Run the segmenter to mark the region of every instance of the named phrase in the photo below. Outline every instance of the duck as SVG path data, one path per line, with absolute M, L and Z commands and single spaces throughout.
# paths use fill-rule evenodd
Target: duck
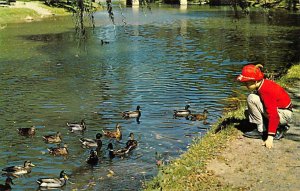
M 109 44 L 109 41 L 104 41 L 102 38 L 101 41 L 101 45 L 105 44 Z
M 208 116 L 208 112 L 209 113 L 207 109 L 204 109 L 202 114 L 190 114 L 189 117 L 190 115 L 190 120 L 195 121 L 197 121 L 206 120 Z
M 84 119 L 82 119 L 80 123 L 67 123 L 67 127 L 68 126 L 70 131 L 72 132 L 77 131 L 85 131 L 86 129 L 86 125 Z
M 7 177 L 5 181 L 5 182 L 4 186 L 3 184 L 0 184 L 0 191 L 9 191 L 13 188 L 11 188 L 11 183 L 12 185 L 15 183 L 13 183 L 11 178 L 9 177 Z
M 91 165 L 97 165 L 99 160 L 98 155 L 97 157 L 97 152 L 95 150 L 91 149 L 89 157 L 86 159 L 86 162 Z
M 121 140 L 122 138 L 122 133 L 120 129 L 121 129 L 121 125 L 120 127 L 119 123 L 117 123 L 116 128 L 116 130 L 114 131 L 108 131 L 102 130 L 104 135 L 107 137 L 112 138 L 116 138 L 114 139 Z
M 124 148 L 129 149 L 129 151 L 131 151 L 137 147 L 138 143 L 135 139 L 134 141 L 134 133 L 131 132 L 129 136 L 130 138 L 131 139 L 126 142 L 126 147 Z
M 191 105 L 187 105 L 186 104 L 185 109 L 179 110 L 174 110 L 173 118 L 174 116 L 174 118 L 179 117 L 186 117 L 190 115 L 191 111 L 189 110 L 190 106 Z
M 18 175 L 23 175 L 31 172 L 31 168 L 35 166 L 31 161 L 27 160 L 25 161 L 23 166 L 11 166 L 3 168 L 2 171 L 6 172 L 4 174 L 9 176 L 9 175 L 13 176 L 18 177 Z
M 34 126 L 33 126 L 29 128 L 19 128 L 17 129 L 19 134 L 23 136 L 31 136 L 35 135 L 35 130 L 36 130 Z
M 140 106 L 139 105 L 137 106 L 135 111 L 125 111 L 121 113 L 123 118 L 125 119 L 134 118 L 140 118 L 141 114 Z
M 129 148 L 122 148 L 117 150 L 113 150 L 113 146 L 112 143 L 109 143 L 107 149 L 108 151 L 109 149 L 109 154 L 108 154 L 110 159 L 112 159 L 116 157 L 120 157 L 123 158 L 128 152 L 129 154 Z
M 58 188 L 63 187 L 66 183 L 68 179 L 68 178 L 65 172 L 64 171 L 63 169 L 60 173 L 60 174 L 59 178 L 39 178 L 37 181 L 37 182 L 39 185 L 39 187 L 50 189 L 53 188 Z
M 55 134 L 47 135 L 43 136 L 43 140 L 48 143 L 58 143 L 62 141 L 61 133 L 59 132 L 58 132 Z
M 65 143 L 63 147 L 58 146 L 60 147 L 52 147 L 48 148 L 49 153 L 55 156 L 60 155 L 68 155 L 69 153 L 68 149 L 66 144 Z
M 97 133 L 96 135 L 96 139 L 82 138 L 79 139 L 79 141 L 83 144 L 81 145 L 88 148 L 92 147 L 96 147 L 100 150 L 102 146 L 102 141 L 101 139 L 102 135 L 101 133 Z

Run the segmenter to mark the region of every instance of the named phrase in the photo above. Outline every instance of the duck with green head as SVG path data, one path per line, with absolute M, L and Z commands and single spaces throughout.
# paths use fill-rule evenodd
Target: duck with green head
M 173 118 L 174 116 L 174 118 L 181 117 L 186 117 L 186 118 L 190 115 L 191 111 L 189 110 L 190 106 L 191 105 L 187 105 L 186 104 L 185 109 L 178 110 L 174 110 Z
M 130 133 L 129 138 L 130 136 L 130 141 L 129 139 L 126 143 L 126 147 L 124 148 L 129 149 L 129 151 L 131 151 L 137 147 L 138 146 L 138 142 L 134 139 L 134 133 Z
M 113 159 L 115 157 L 121 157 L 121 158 L 125 157 L 126 154 L 129 153 L 130 149 L 129 151 L 129 148 L 123 148 L 116 150 L 113 149 L 113 147 L 112 143 L 109 143 L 107 149 L 108 151 L 109 149 L 109 154 L 108 154 L 110 159 Z
M 97 133 L 96 135 L 96 139 L 85 138 L 81 138 L 79 139 L 83 147 L 89 148 L 94 147 L 98 148 L 98 150 L 100 150 L 102 146 L 102 141 L 101 139 L 102 135 L 101 133 Z
M 89 157 L 86 159 L 86 162 L 91 165 L 97 165 L 99 161 L 99 159 L 97 155 L 97 152 L 95 150 L 91 149 Z
M 67 125 L 69 129 L 71 132 L 78 131 L 85 131 L 86 129 L 86 125 L 84 119 L 82 119 L 80 123 L 75 123 L 77 122 L 73 123 L 67 123 Z
M 41 178 L 37 180 L 37 183 L 40 185 L 38 186 L 42 188 L 53 189 L 63 187 L 66 183 L 68 179 L 67 175 L 66 174 L 63 169 L 63 171 L 60 172 L 60 174 L 59 178 Z
M 25 161 L 23 166 L 11 166 L 3 168 L 2 171 L 4 171 L 6 176 L 11 176 L 18 177 L 18 176 L 30 173 L 32 168 L 33 167 L 35 166 L 31 161 L 27 160 Z
M 137 106 L 135 111 L 125 111 L 121 113 L 123 118 L 125 119 L 134 118 L 140 118 L 141 114 L 140 106 L 139 105 Z

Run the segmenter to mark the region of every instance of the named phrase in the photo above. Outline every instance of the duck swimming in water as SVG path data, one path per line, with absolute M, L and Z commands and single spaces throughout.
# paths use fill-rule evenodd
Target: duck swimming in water
M 43 140 L 48 143 L 58 143 L 62 141 L 61 134 L 62 133 L 58 132 L 55 134 L 47 135 L 43 136 Z
M 13 183 L 11 178 L 9 177 L 7 177 L 4 185 L 2 184 L 0 184 L 0 191 L 11 191 L 11 183 L 12 185 L 15 183 Z
M 51 189 L 63 187 L 66 183 L 68 179 L 68 178 L 65 172 L 61 170 L 59 178 L 41 178 L 37 180 L 37 182 L 41 188 L 44 188 Z
M 135 111 L 125 111 L 121 113 L 123 118 L 125 119 L 134 118 L 140 118 L 141 114 L 140 106 L 138 105 Z
M 190 106 L 191 105 L 187 105 L 186 104 L 185 109 L 179 110 L 174 110 L 173 118 L 174 116 L 174 118 L 181 117 L 188 117 L 190 115 L 191 111 L 189 110 Z
M 132 133 L 131 132 L 129 136 L 130 138 L 131 139 L 126 142 L 126 147 L 125 148 L 130 150 L 128 151 L 131 151 L 137 147 L 138 146 L 138 142 L 134 139 L 134 134 Z
M 104 135 L 107 137 L 112 138 L 114 138 L 118 140 L 121 140 L 122 138 L 121 126 L 118 124 L 116 126 L 116 130 L 114 131 L 108 131 L 102 130 Z
M 68 126 L 70 131 L 72 132 L 77 131 L 85 131 L 86 129 L 86 125 L 84 119 L 82 119 L 80 123 L 67 123 L 67 127 Z
M 207 119 L 208 115 L 209 112 L 205 109 L 204 109 L 202 114 L 190 114 L 189 117 L 190 115 L 190 120 L 194 121 L 198 121 L 205 120 Z
M 68 155 L 69 153 L 67 147 L 67 146 L 65 143 L 63 147 L 58 146 L 60 147 L 52 147 L 48 148 L 49 153 L 55 156 L 64 155 Z
M 19 128 L 17 129 L 19 134 L 23 136 L 31 136 L 35 135 L 35 130 L 36 130 L 34 126 L 33 127 L 27 128 Z
M 6 172 L 3 174 L 7 176 L 11 176 L 18 177 L 19 175 L 23 175 L 31 172 L 32 167 L 36 166 L 31 162 L 32 161 L 27 160 L 25 161 L 23 166 L 10 166 L 2 169 L 2 171 Z
M 128 152 L 129 154 L 130 149 L 128 148 L 123 148 L 116 150 L 113 149 L 113 147 L 112 143 L 109 143 L 107 148 L 109 151 L 109 158 L 112 159 L 115 157 L 119 157 L 123 158 Z
M 90 154 L 88 158 L 86 160 L 87 163 L 91 165 L 97 165 L 99 161 L 99 159 L 97 155 L 97 152 L 96 151 L 92 149 L 90 152 Z
M 100 150 L 102 146 L 102 141 L 101 139 L 102 135 L 101 133 L 97 133 L 96 135 L 96 139 L 82 138 L 79 139 L 82 144 L 83 147 L 87 147 L 88 148 L 92 147 L 96 147 Z

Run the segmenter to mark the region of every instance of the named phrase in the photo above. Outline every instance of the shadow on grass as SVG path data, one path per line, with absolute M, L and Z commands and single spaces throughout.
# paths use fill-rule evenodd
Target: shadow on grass
M 220 123 L 216 129 L 215 132 L 216 133 L 220 132 L 222 130 L 227 128 L 228 126 L 233 124 L 235 128 L 239 130 L 244 133 L 250 131 L 254 130 L 256 128 L 256 124 L 250 123 L 248 119 L 238 119 L 234 117 L 229 117 L 231 118 L 227 118 Z

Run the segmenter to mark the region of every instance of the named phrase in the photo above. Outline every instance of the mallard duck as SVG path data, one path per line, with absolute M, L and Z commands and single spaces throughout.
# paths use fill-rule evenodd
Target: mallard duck
M 34 126 L 33 127 L 27 128 L 19 128 L 17 129 L 19 134 L 23 136 L 31 136 L 35 135 L 35 130 L 36 130 Z
M 27 160 L 25 161 L 23 166 L 10 166 L 2 169 L 2 171 L 5 171 L 5 175 L 10 176 L 8 175 L 14 176 L 23 175 L 31 172 L 31 168 L 35 166 L 31 161 Z
M 67 127 L 68 126 L 70 131 L 72 132 L 77 131 L 82 131 L 86 130 L 86 125 L 84 119 L 82 119 L 80 123 L 67 123 Z
M 196 121 L 206 120 L 208 116 L 208 112 L 209 113 L 205 108 L 202 114 L 190 114 L 189 117 L 190 115 L 190 120 L 194 121 L 198 120 Z
M 56 188 L 63 187 L 66 183 L 68 179 L 67 175 L 66 174 L 63 169 L 63 171 L 60 172 L 60 174 L 59 178 L 41 178 L 37 180 L 37 184 L 38 183 L 40 187 L 48 188 L 52 189 L 50 188 Z
M 130 151 L 129 148 L 122 148 L 117 150 L 113 150 L 113 146 L 112 143 L 109 143 L 107 148 L 109 151 L 109 158 L 111 159 L 117 156 L 118 157 L 123 157 Z
M 134 139 L 134 134 L 132 133 L 131 132 L 129 136 L 130 138 L 131 139 L 126 142 L 126 149 L 130 149 L 128 150 L 130 151 L 136 148 L 138 144 L 139 143 L 135 140 Z
M 136 109 L 136 111 L 126 111 L 121 113 L 123 118 L 125 119 L 134 118 L 140 118 L 141 114 L 140 106 L 138 105 Z
M 173 118 L 174 116 L 174 118 L 179 117 L 186 117 L 191 113 L 190 109 L 189 111 L 190 105 L 187 105 L 186 104 L 185 109 L 179 110 L 174 110 Z
M 108 131 L 102 130 L 104 135 L 107 137 L 112 138 L 114 138 L 118 140 L 121 140 L 122 138 L 121 126 L 118 124 L 116 126 L 116 131 Z
M 88 164 L 93 165 L 97 165 L 99 160 L 98 155 L 97 157 L 97 152 L 96 151 L 92 149 L 90 152 L 90 154 L 86 161 Z
M 96 135 L 96 139 L 82 138 L 79 139 L 83 146 L 88 148 L 92 147 L 96 147 L 100 150 L 102 146 L 102 141 L 101 139 L 102 135 L 101 133 L 97 133 Z
M 58 143 L 62 141 L 61 134 L 62 133 L 58 132 L 55 134 L 47 135 L 43 136 L 44 141 L 50 143 Z
M 2 184 L 0 184 L 0 191 L 10 191 L 11 189 L 11 183 L 12 185 L 15 183 L 13 183 L 11 178 L 9 177 L 7 177 L 4 185 Z
M 49 153 L 55 156 L 60 155 L 68 155 L 69 151 L 68 153 L 67 145 L 65 143 L 63 147 L 52 147 L 48 148 Z
M 109 44 L 109 41 L 104 41 L 102 38 L 101 41 L 101 45 L 105 44 Z

